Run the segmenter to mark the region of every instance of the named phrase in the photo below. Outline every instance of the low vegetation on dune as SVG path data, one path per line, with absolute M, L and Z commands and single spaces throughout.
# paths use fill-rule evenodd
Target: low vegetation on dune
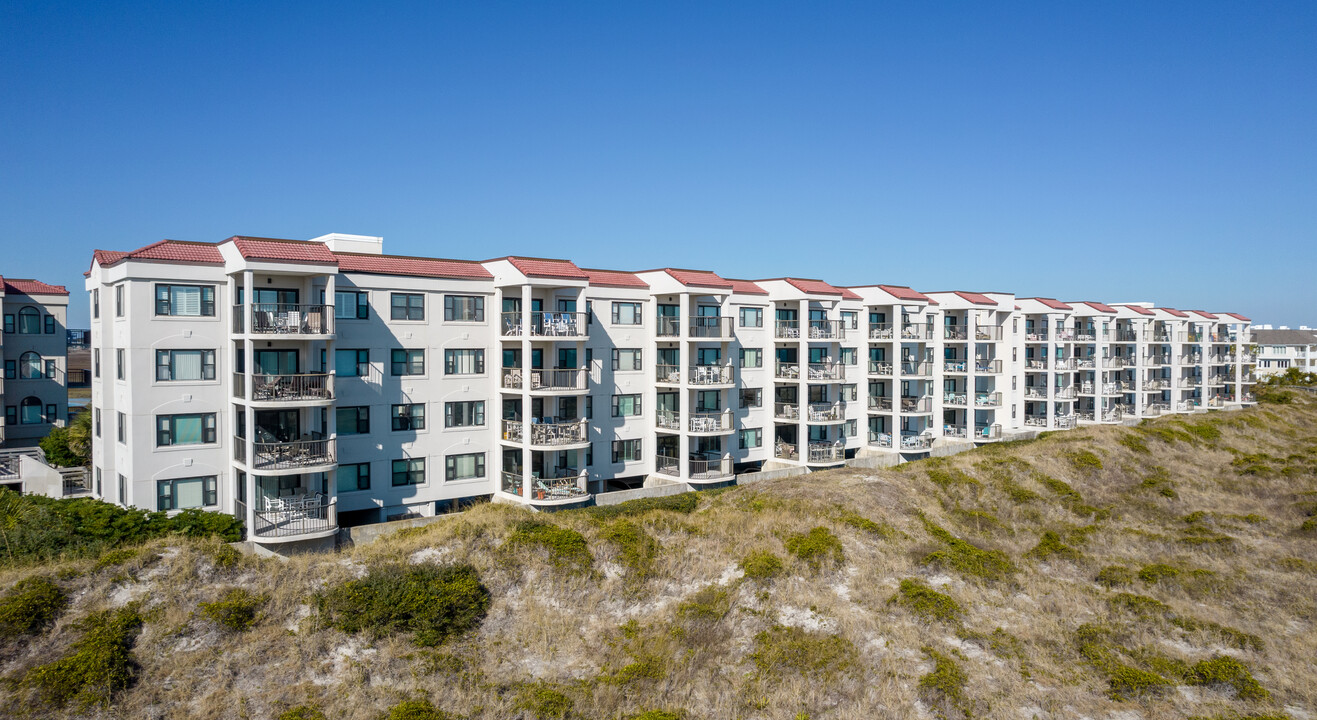
M 211 533 L 152 525 L 160 519 L 77 507 L 85 528 L 61 509 L 29 508 L 76 534 L 62 541 L 53 527 L 9 529 L 10 550 L 0 571 L 0 716 L 20 718 L 534 719 L 939 718 L 1313 719 L 1317 709 L 1317 401 L 1289 389 L 1263 388 L 1271 402 L 1239 412 L 1167 417 L 1128 427 L 1091 427 L 880 470 L 846 469 L 603 507 L 541 515 L 491 503 L 342 552 L 275 560 L 243 555 Z

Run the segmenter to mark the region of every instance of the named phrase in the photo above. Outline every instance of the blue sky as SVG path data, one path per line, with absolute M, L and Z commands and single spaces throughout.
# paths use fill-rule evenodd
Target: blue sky
M 1261 323 L 1317 323 L 1317 3 L 1300 2 L 522 3 L 32 2 L 0 2 L 0 215 L 5 230 L 0 275 L 37 277 L 76 289 L 72 325 L 87 323 L 81 281 L 93 248 L 130 249 L 164 238 L 216 241 L 235 234 L 306 238 L 329 232 L 384 235 L 386 252 L 477 259 L 509 254 L 568 257 L 587 267 L 642 269 L 666 265 L 712 269 L 729 277 L 819 276 L 835 284 L 898 283 L 926 290 L 967 289 L 1244 312 Z

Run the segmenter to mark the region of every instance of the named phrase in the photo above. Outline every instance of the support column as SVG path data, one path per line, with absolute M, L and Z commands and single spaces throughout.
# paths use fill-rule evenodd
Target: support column
M 522 467 L 522 498 L 528 502 L 533 498 L 532 473 L 533 460 L 530 448 L 530 443 L 532 430 L 531 417 L 532 408 L 530 391 L 532 370 L 531 366 L 532 288 L 527 282 L 521 286 L 521 367 L 522 371 L 521 408 L 522 431 L 521 435 Z
M 694 321 L 695 316 L 694 297 L 688 292 L 683 292 L 678 297 L 679 314 L 678 321 L 678 336 L 680 387 L 677 410 L 679 419 L 678 448 L 677 457 L 679 478 L 683 481 L 688 481 L 690 473 L 690 425 L 694 405 L 692 401 L 691 368 L 693 364 L 691 357 L 691 339 L 690 326 Z
M 243 406 L 245 430 L 245 464 L 248 469 L 246 476 L 247 517 L 246 521 L 249 539 L 254 538 L 256 509 L 259 500 L 256 492 L 255 459 L 255 439 L 256 435 L 255 414 L 251 404 L 253 395 L 254 343 L 251 337 L 253 318 L 254 273 L 247 269 L 243 273 L 243 305 L 235 310 L 243 314 L 244 320 L 241 351 L 244 359 L 244 385 Z

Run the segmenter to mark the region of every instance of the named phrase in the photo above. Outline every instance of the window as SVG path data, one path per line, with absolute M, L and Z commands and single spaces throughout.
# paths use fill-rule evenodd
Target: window
M 369 375 L 369 355 L 367 349 L 350 349 L 346 350 L 335 350 L 335 372 L 338 377 L 363 377 Z
M 94 432 L 94 436 L 98 438 L 101 437 L 101 408 L 93 408 Z
M 99 290 L 94 288 L 91 294 L 92 306 L 92 315 L 93 319 L 99 318 L 99 311 L 100 307 L 99 300 Z
M 100 348 L 93 349 L 93 373 L 94 377 L 98 378 L 101 376 L 100 369 Z
M 124 317 L 124 285 L 117 285 L 115 288 L 115 313 L 116 317 Z
M 393 431 L 421 430 L 425 428 L 425 404 L 402 404 L 392 406 L 391 415 L 391 427 Z
M 746 328 L 758 328 L 763 326 L 763 308 L 741 308 L 739 312 L 740 326 Z
M 445 374 L 449 375 L 460 374 L 481 374 L 485 373 L 484 362 L 484 349 L 461 349 L 459 350 L 445 350 Z
M 45 360 L 44 365 L 45 371 L 43 376 L 47 379 L 55 379 L 57 372 L 57 368 L 56 361 L 52 360 Z
M 43 409 L 41 401 L 35 397 L 27 397 L 21 401 L 19 408 L 20 420 L 20 424 L 40 424 L 44 422 Z
M 15 332 L 15 315 L 11 314 L 4 314 L 4 333 L 11 334 Z
M 444 320 L 462 322 L 481 322 L 485 321 L 484 312 L 484 297 L 477 296 L 444 295 Z
M 761 348 L 742 348 L 740 351 L 740 364 L 742 368 L 760 368 L 763 364 L 763 352 Z
M 45 407 L 45 414 L 46 422 L 54 423 L 58 417 L 58 406 L 55 404 L 47 404 Z
M 41 334 L 41 315 L 37 309 L 31 306 L 20 309 L 18 316 L 18 334 Z
M 335 423 L 336 433 L 341 436 L 345 435 L 366 434 L 370 432 L 369 425 L 369 406 L 353 406 L 351 407 L 340 407 L 336 409 Z
M 485 425 L 485 401 L 469 401 L 465 402 L 445 402 L 445 427 L 469 427 Z
M 127 489 L 128 485 L 126 477 L 121 474 L 117 474 L 117 486 L 118 490 L 117 499 L 119 503 L 126 505 L 127 503 Z
M 391 320 L 424 320 L 424 294 L 391 293 Z
M 119 380 L 124 380 L 126 375 L 126 371 L 125 350 L 121 348 L 116 350 L 116 378 Z
M 368 319 L 368 293 L 360 291 L 339 291 L 335 290 L 335 317 L 342 319 Z
M 215 413 L 168 415 L 157 416 L 157 447 L 217 443 L 217 426 Z
M 44 334 L 56 334 L 56 320 L 54 316 L 50 315 L 46 315 L 44 318 Z
M 392 349 L 391 354 L 391 374 L 395 376 L 425 375 L 424 349 Z
M 194 381 L 215 379 L 215 350 L 156 350 L 156 381 Z
M 445 481 L 461 480 L 485 477 L 485 453 L 471 453 L 473 454 L 450 455 L 445 457 Z
M 842 427 L 842 433 L 843 437 L 856 437 L 858 434 L 858 421 L 854 419 L 845 422 Z
M 642 350 L 638 348 L 621 348 L 612 350 L 612 369 L 615 371 L 637 371 L 642 369 Z
M 632 439 L 630 440 L 621 440 L 613 441 L 612 446 L 612 463 L 636 462 L 641 460 L 641 439 Z
M 641 414 L 641 394 L 628 394 L 626 395 L 612 395 L 612 417 L 638 416 Z
M 762 446 L 762 429 L 758 428 L 748 428 L 740 431 L 740 449 L 747 449 L 758 448 Z
M 212 506 L 217 505 L 216 476 L 199 477 L 161 481 L 157 482 L 158 496 L 158 510 L 164 511 Z M 122 495 L 119 499 L 121 503 L 125 501 Z
M 155 315 L 160 316 L 202 316 L 211 317 L 215 315 L 214 286 L 175 285 L 157 284 L 156 288 L 155 301 Z
M 840 314 L 841 323 L 843 328 L 853 330 L 858 328 L 858 313 L 853 311 L 842 311 Z
M 42 359 L 38 353 L 32 352 L 24 352 L 19 359 L 19 379 L 39 379 L 43 376 Z
M 392 486 L 418 485 L 424 483 L 425 477 L 425 458 L 412 458 L 410 459 L 398 459 L 392 461 Z
M 123 412 L 116 412 L 117 430 L 117 441 L 122 444 L 126 444 L 127 426 L 126 417 Z
M 584 399 L 584 417 L 588 420 L 593 418 L 593 397 L 590 395 L 586 395 Z
M 843 365 L 858 365 L 858 352 L 856 348 L 848 348 L 844 347 L 840 349 L 840 360 Z
M 740 392 L 740 404 L 742 408 L 757 408 L 762 407 L 762 389 L 758 388 L 742 388 Z
M 5 416 L 7 425 L 14 425 L 18 424 L 18 410 L 17 406 L 9 405 L 5 407 Z
M 342 493 L 370 489 L 370 463 L 359 463 L 357 464 L 342 464 L 338 466 L 336 486 L 337 492 Z
M 640 325 L 642 322 L 641 309 L 641 304 L 630 302 L 612 302 L 612 325 Z

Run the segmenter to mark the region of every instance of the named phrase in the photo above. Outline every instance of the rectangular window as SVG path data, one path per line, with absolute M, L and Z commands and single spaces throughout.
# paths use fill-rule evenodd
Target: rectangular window
M 464 402 L 445 402 L 445 427 L 473 427 L 485 425 L 485 401 L 468 401 Z
M 473 454 L 448 455 L 445 459 L 445 480 L 450 481 L 480 478 L 485 477 L 485 453 L 471 453 Z
M 337 435 L 345 435 L 366 434 L 370 432 L 369 425 L 369 406 L 353 406 L 351 407 L 340 407 L 336 409 L 335 424 Z
M 853 311 L 843 311 L 839 314 L 844 328 L 853 330 L 858 328 L 858 313 Z
M 155 289 L 155 315 L 162 316 L 214 317 L 215 311 L 214 286 L 156 284 Z
M 91 295 L 92 303 L 92 315 L 93 319 L 99 319 L 99 290 L 94 288 Z
M 15 314 L 4 314 L 4 333 L 11 334 L 15 332 Z
M 124 285 L 117 285 L 115 288 L 115 299 L 116 317 L 124 317 Z
M 369 375 L 369 356 L 367 349 L 349 349 L 345 350 L 335 350 L 335 372 L 338 377 L 364 377 Z
M 763 352 L 761 348 L 742 348 L 740 351 L 740 363 L 742 368 L 760 368 L 763 364 Z
M 641 439 L 632 439 L 630 440 L 618 440 L 612 442 L 612 463 L 636 462 L 641 460 Z
M 116 350 L 116 378 L 119 380 L 124 380 L 126 376 L 126 371 L 125 350 L 121 348 Z
M 156 381 L 190 381 L 215 380 L 215 350 L 156 350 Z
M 638 371 L 642 369 L 642 350 L 638 348 L 620 348 L 612 350 L 612 369 L 615 371 Z
M 98 378 L 101 376 L 100 369 L 100 348 L 93 349 L 93 373 L 94 377 Z
M 409 404 L 393 405 L 391 411 L 391 430 L 396 431 L 421 430 L 425 428 L 425 405 L 419 404 Z
M 391 374 L 395 376 L 425 375 L 424 349 L 392 349 L 391 354 Z
M 748 428 L 740 431 L 740 449 L 750 449 L 762 447 L 762 429 L 758 428 Z
M 588 420 L 593 418 L 593 397 L 590 395 L 586 395 L 584 399 L 584 417 Z
M 410 459 L 397 459 L 392 461 L 392 485 L 396 487 L 401 486 L 424 484 L 425 478 L 425 458 L 412 458 Z
M 216 476 L 199 477 L 160 481 L 157 483 L 158 493 L 158 510 L 164 511 L 213 506 L 217 504 L 217 481 Z M 126 501 L 122 496 L 118 499 L 121 503 Z
M 18 410 L 17 406 L 11 405 L 7 405 L 5 408 L 6 425 L 18 425 Z
M 56 330 L 56 326 L 55 317 L 50 315 L 44 315 L 44 334 L 55 334 Z
M 466 374 L 481 374 L 485 373 L 484 360 L 484 349 L 461 349 L 457 350 L 445 350 L 445 375 Z
M 56 361 L 52 360 L 45 360 L 44 377 L 47 379 L 55 379 L 57 371 Z
M 844 437 L 856 437 L 858 434 L 858 421 L 853 419 L 845 422 L 842 428 Z
M 17 361 L 10 359 L 5 361 L 4 368 L 4 375 L 6 379 L 16 379 Z
M 625 395 L 612 395 L 612 417 L 639 416 L 641 413 L 641 394 L 627 394 Z
M 121 474 L 117 474 L 117 481 L 118 493 L 117 498 L 119 503 L 126 505 L 127 503 L 127 481 L 125 476 Z
M 444 320 L 460 322 L 484 322 L 484 297 L 477 296 L 444 295 Z
M 391 320 L 424 320 L 424 295 L 409 293 L 391 293 Z
M 762 389 L 758 388 L 742 388 L 740 392 L 740 403 L 742 408 L 757 408 L 762 407 Z
M 94 428 L 94 436 L 98 438 L 101 437 L 101 408 L 95 408 L 93 412 Z
M 357 464 L 342 464 L 338 466 L 336 486 L 339 493 L 350 492 L 370 489 L 370 463 L 359 463 Z
M 211 444 L 217 442 L 217 422 L 215 413 L 206 413 L 202 414 L 157 415 L 157 447 L 180 445 Z
M 740 326 L 746 328 L 759 328 L 763 326 L 763 308 L 741 308 L 739 312 Z
M 45 407 L 46 411 L 43 421 L 47 423 L 55 423 L 58 419 L 58 406 L 55 404 L 47 404 Z
M 342 319 L 368 319 L 368 293 L 360 291 L 335 291 L 335 317 Z
M 840 394 L 841 401 L 854 402 L 858 400 L 858 386 L 854 384 L 841 385 Z
M 117 439 L 119 443 L 126 444 L 127 426 L 126 417 L 123 412 L 117 412 Z
M 642 322 L 641 307 L 641 303 L 625 302 L 612 302 L 612 325 L 640 325 Z
M 848 348 L 844 347 L 840 349 L 840 359 L 842 364 L 854 366 L 858 364 L 858 350 L 855 348 Z

